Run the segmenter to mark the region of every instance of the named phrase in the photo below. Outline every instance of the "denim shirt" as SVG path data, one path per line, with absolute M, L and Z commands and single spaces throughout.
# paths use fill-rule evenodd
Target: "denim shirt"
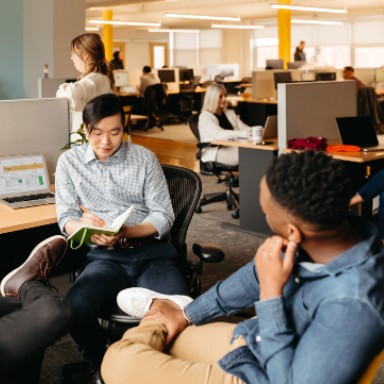
M 239 323 L 235 329 L 232 340 L 242 335 L 248 345 L 236 349 L 227 354 L 217 362 L 225 371 L 250 384 L 258 383 L 329 384 L 355 383 L 371 361 L 384 347 L 384 251 L 374 225 L 359 218 L 351 218 L 351 223 L 360 233 L 363 240 L 324 265 L 303 262 L 297 257 L 294 269 L 281 297 L 259 302 L 259 286 L 253 261 L 244 266 L 227 279 L 217 284 L 187 306 L 186 311 L 192 323 L 199 325 L 215 317 L 226 315 L 254 304 L 257 316 Z

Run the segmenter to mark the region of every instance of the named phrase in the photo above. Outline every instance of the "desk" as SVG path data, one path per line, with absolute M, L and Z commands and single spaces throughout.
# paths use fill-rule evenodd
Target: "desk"
M 0 205 L 0 245 L 3 251 L 0 267 L 0 277 L 5 276 L 6 274 L 20 265 L 39 242 L 51 236 L 60 234 L 59 228 L 57 224 L 56 207 L 55 203 L 46 205 L 17 209 L 11 209 L 4 205 Z M 65 257 L 54 271 L 54 275 L 66 274 L 79 268 L 84 262 L 87 249 L 86 246 L 84 249 L 76 251 L 68 249 Z M 7 254 L 4 250 L 8 250 Z
M 239 167 L 240 207 L 240 215 L 239 226 L 224 223 L 223 227 L 263 236 L 267 236 L 272 233 L 267 224 L 259 203 L 259 184 L 272 158 L 278 155 L 278 150 L 277 143 L 272 145 L 262 146 L 243 140 L 232 141 L 216 140 L 211 143 L 218 145 L 235 147 L 239 147 Z M 360 152 L 334 152 L 329 154 L 336 159 L 343 161 L 351 176 L 355 190 L 359 188 L 372 176 L 384 168 L 384 151 L 379 151 L 366 153 Z M 364 203 L 362 206 L 361 215 L 368 218 L 372 217 L 372 203 Z
M 220 140 L 214 140 L 212 144 L 235 147 L 239 147 L 239 165 L 240 211 L 239 226 L 228 224 L 223 224 L 223 226 L 231 229 L 238 230 L 262 236 L 270 235 L 272 233 L 265 219 L 265 216 L 261 209 L 259 202 L 259 183 L 273 157 L 277 156 L 278 150 L 277 144 L 269 145 L 256 145 L 245 140 L 230 141 Z

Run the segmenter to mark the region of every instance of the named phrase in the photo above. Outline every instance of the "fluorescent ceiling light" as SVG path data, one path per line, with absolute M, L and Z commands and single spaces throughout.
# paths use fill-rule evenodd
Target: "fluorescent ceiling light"
M 300 6 L 296 5 L 276 4 L 270 4 L 271 9 L 272 8 L 279 9 L 291 10 L 304 11 L 316 12 L 335 13 L 342 13 L 344 14 L 349 12 L 345 9 L 337 8 L 326 8 L 320 7 Z
M 85 27 L 85 30 L 88 31 L 99 31 L 99 27 Z
M 179 14 L 170 13 L 166 13 L 165 16 L 168 17 L 176 18 L 195 19 L 207 20 L 228 21 L 241 21 L 241 17 L 227 17 L 199 15 Z
M 200 30 L 192 29 L 165 29 L 159 28 L 161 29 L 149 29 L 148 32 L 163 32 L 170 33 L 168 32 L 186 33 L 200 33 Z
M 261 25 L 245 25 L 227 24 L 212 24 L 211 26 L 212 28 L 227 29 L 238 29 L 251 30 L 262 29 L 265 27 Z
M 120 21 L 99 20 L 89 20 L 90 25 L 91 24 L 112 25 L 132 26 L 143 26 L 156 27 L 160 27 L 161 25 L 161 23 L 154 23 L 140 22 Z
M 328 25 L 343 25 L 343 22 L 339 21 L 335 21 L 317 20 L 308 20 L 296 19 L 292 19 L 291 22 L 295 24 L 309 24 Z

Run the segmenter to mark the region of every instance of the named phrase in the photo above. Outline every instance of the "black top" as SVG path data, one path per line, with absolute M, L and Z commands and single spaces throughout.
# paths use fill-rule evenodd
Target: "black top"
M 220 127 L 223 129 L 228 130 L 233 130 L 233 127 L 227 117 L 225 113 L 223 113 L 219 115 L 217 114 L 214 115 L 218 118 Z

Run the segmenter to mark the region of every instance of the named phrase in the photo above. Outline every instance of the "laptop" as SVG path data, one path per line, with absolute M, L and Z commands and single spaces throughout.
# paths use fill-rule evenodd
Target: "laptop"
M 362 151 L 367 152 L 384 150 L 384 145 L 379 145 L 375 129 L 370 116 L 357 116 L 353 117 L 337 117 L 336 120 L 341 139 L 343 145 L 355 145 L 360 147 Z
M 268 139 L 277 139 L 278 126 L 277 125 L 277 115 L 272 115 L 268 116 L 265 123 L 263 132 L 261 145 L 270 145 L 276 143 L 273 141 L 268 141 Z
M 55 203 L 54 195 L 51 191 L 49 177 L 46 162 L 43 154 L 33 154 L 29 155 L 11 156 L 0 157 L 0 203 L 8 206 L 14 209 Z

